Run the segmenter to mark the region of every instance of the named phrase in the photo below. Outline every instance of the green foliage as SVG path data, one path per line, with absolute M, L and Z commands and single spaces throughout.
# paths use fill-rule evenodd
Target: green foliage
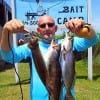
M 57 35 L 56 34 L 55 39 L 63 39 L 65 36 L 65 34 L 60 34 L 62 35 Z

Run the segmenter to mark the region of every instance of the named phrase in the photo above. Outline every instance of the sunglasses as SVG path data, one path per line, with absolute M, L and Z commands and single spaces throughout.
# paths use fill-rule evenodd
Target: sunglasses
M 39 27 L 41 28 L 45 28 L 47 24 L 49 26 L 47 27 L 52 27 L 56 24 L 52 23 L 42 23 L 44 24 L 40 24 Z

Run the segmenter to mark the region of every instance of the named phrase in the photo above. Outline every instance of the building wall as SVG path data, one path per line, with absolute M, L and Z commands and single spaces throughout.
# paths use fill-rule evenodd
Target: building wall
M 1 35 L 2 27 L 0 25 L 0 42 L 1 40 Z
M 7 21 L 11 19 L 11 9 L 7 3 L 3 0 L 0 0 L 0 40 L 1 42 L 1 37 L 2 33 L 1 33 L 3 25 L 7 22 L 5 21 Z M 3 63 L 4 61 L 3 62 L 0 56 L 0 58 L 0 66 L 5 63 Z M 2 15 L 2 16 L 1 17 L 1 15 Z

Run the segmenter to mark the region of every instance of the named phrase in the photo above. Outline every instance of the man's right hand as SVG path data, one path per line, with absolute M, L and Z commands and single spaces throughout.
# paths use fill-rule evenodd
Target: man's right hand
M 14 33 L 25 33 L 26 31 L 24 29 L 24 24 L 20 21 L 16 19 L 15 19 L 8 21 L 4 26 L 2 32 L 2 34 L 11 33 L 9 34 Z
M 11 44 L 9 38 L 10 34 L 17 33 L 15 34 L 20 33 L 27 33 L 24 29 L 24 24 L 20 21 L 16 19 L 14 19 L 9 21 L 4 25 L 4 26 L 2 30 L 2 34 L 1 41 L 0 45 L 2 50 L 7 51 L 9 51 L 11 47 L 11 45 L 12 41 Z M 9 48 L 9 46 L 10 46 L 10 47 Z

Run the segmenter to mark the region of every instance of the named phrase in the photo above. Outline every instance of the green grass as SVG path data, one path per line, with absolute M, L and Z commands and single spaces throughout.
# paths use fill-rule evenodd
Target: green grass
M 76 83 L 75 87 L 76 91 L 76 100 L 100 100 L 100 67 L 99 69 L 99 73 L 97 68 L 97 71 L 95 67 L 95 72 L 94 70 L 93 72 L 93 80 L 91 81 L 92 80 L 88 80 L 88 66 L 87 68 L 88 64 L 87 66 L 87 60 L 81 60 L 83 61 L 78 61 L 76 64 Z M 98 66 L 94 66 L 96 67 Z
M 9 69 L 11 70 L 7 70 L 3 72 L 0 72 L 0 100 L 21 100 L 21 93 L 19 84 L 16 83 L 15 77 L 15 73 L 14 69 Z M 29 100 L 29 82 L 30 78 L 29 71 L 29 65 L 26 63 L 22 64 L 24 63 L 20 63 L 19 66 L 19 75 L 22 82 L 22 88 L 23 92 L 24 100 Z
M 87 61 L 85 58 L 84 60 L 76 62 L 76 81 L 75 86 L 76 94 L 75 96 L 76 100 L 100 100 L 100 69 L 98 66 L 96 71 L 96 63 L 95 66 L 95 71 L 93 76 L 93 80 L 92 81 L 88 80 L 87 71 L 88 73 Z M 5 70 L 7 71 L 0 72 L 0 100 L 21 100 L 21 95 L 20 88 L 18 84 L 16 84 L 15 78 L 15 74 L 14 69 L 8 69 L 10 70 Z M 30 73 L 29 66 L 27 63 L 20 63 L 19 66 L 19 73 L 22 83 L 22 88 L 23 92 L 24 100 L 29 100 L 29 84 L 30 76 L 29 71 Z M 100 59 L 99 57 L 98 59 Z

